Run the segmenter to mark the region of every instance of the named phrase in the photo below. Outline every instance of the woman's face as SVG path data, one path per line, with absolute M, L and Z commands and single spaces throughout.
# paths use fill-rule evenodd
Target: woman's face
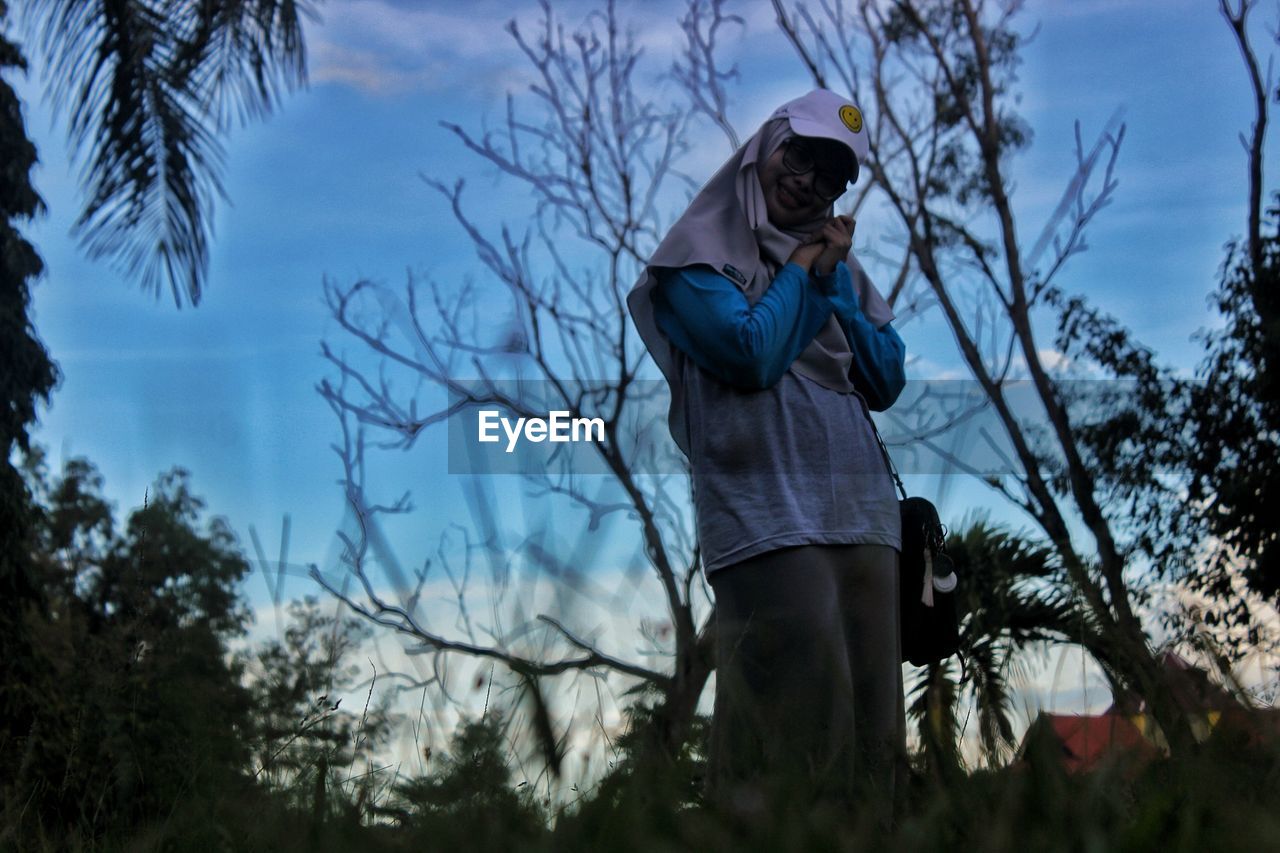
M 842 149 L 835 151 L 821 143 L 827 140 L 814 140 L 804 137 L 792 137 L 776 149 L 759 168 L 759 176 L 769 220 L 774 226 L 785 229 L 798 227 L 825 215 L 832 203 L 831 199 L 820 197 L 813 186 L 818 173 L 828 176 L 850 174 L 848 157 L 841 157 Z M 787 146 L 794 140 L 808 147 L 811 156 L 816 162 L 816 168 L 802 173 L 793 172 L 784 162 Z M 842 179 L 839 186 L 845 186 Z M 829 143 L 838 147 L 839 143 Z

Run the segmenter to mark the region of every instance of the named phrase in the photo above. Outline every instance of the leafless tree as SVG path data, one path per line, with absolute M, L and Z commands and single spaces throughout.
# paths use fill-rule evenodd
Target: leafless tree
M 1161 481 L 1155 471 L 1118 470 L 1100 442 L 1101 426 L 1074 407 L 1070 386 L 1046 359 L 1036 336 L 1037 316 L 1059 323 L 1058 349 L 1074 348 L 1115 375 L 1134 380 L 1141 393 L 1158 394 L 1165 376 L 1117 323 L 1062 292 L 1054 282 L 1068 260 L 1086 248 L 1085 230 L 1112 198 L 1124 128 L 1113 121 L 1091 146 L 1084 143 L 1077 123 L 1076 159 L 1057 207 L 1028 241 L 1026 221 L 1014 211 L 1010 161 L 1031 135 L 1012 107 L 1020 37 L 1012 22 L 1022 0 L 901 0 L 892 4 L 830 0 L 796 6 L 773 0 L 779 26 L 816 82 L 857 93 L 873 113 L 872 164 L 875 185 L 891 212 L 910 260 L 912 282 L 921 282 L 946 319 L 959 352 L 1011 450 L 1012 475 L 967 465 L 963 454 L 951 455 L 949 462 L 977 476 L 1028 516 L 1051 545 L 1078 606 L 1079 629 L 1066 639 L 1086 645 L 1115 687 L 1131 689 L 1146 699 L 1173 743 L 1185 743 L 1188 730 L 1169 694 L 1135 606 L 1142 593 L 1142 525 L 1157 525 L 1177 510 L 1175 485 Z M 1014 380 L 1033 388 L 1039 416 L 1028 420 L 1009 400 Z M 1083 523 L 1090 543 L 1070 532 L 1074 520 Z M 1139 512 L 1163 512 L 1158 517 L 1140 518 Z
M 732 138 L 723 86 L 734 74 L 715 66 L 715 41 L 722 28 L 737 23 L 716 1 L 694 0 L 680 24 L 689 46 L 671 75 L 693 95 L 693 108 L 679 102 L 662 108 L 641 87 L 642 54 L 611 1 L 576 30 L 566 30 L 545 1 L 536 32 L 510 22 L 506 29 L 536 75 L 527 97 L 509 97 L 502 123 L 481 133 L 445 122 L 462 147 L 502 173 L 505 198 L 517 187 L 531 198 L 532 212 L 523 231 L 473 215 L 464 183 L 423 176 L 449 206 L 484 267 L 487 286 L 454 288 L 410 277 L 401 295 L 371 281 L 326 286 L 328 305 L 347 338 L 380 362 L 377 373 L 326 342 L 323 352 L 338 374 L 318 387 L 343 426 L 340 446 L 347 501 L 356 523 L 345 541 L 344 561 L 358 582 L 359 594 L 346 594 L 319 572 L 316 578 L 364 617 L 399 632 L 433 662 L 435 683 L 451 656 L 490 659 L 530 688 L 544 741 L 563 742 L 548 720 L 537 679 L 616 674 L 658 693 L 654 746 L 667 752 L 680 748 L 711 670 L 709 597 L 698 572 L 698 553 L 689 529 L 688 481 L 684 462 L 666 436 L 665 409 L 655 396 L 663 387 L 625 313 L 624 299 L 663 231 L 663 205 L 688 192 L 692 182 L 676 170 L 692 118 L 704 113 Z M 457 618 L 451 626 L 428 622 L 420 598 L 430 563 L 412 578 L 398 578 L 395 557 L 379 552 L 378 517 L 409 510 L 408 496 L 380 506 L 365 488 L 366 435 L 378 435 L 381 448 L 411 449 L 428 428 L 481 407 L 500 407 L 514 416 L 536 417 L 555 409 L 605 422 L 604 440 L 581 448 L 605 477 L 582 476 L 579 459 L 566 454 L 523 476 L 527 495 L 554 501 L 581 524 L 578 544 L 569 551 L 547 547 L 537 531 L 525 531 L 508 552 L 501 502 L 480 497 L 465 553 L 489 563 L 488 585 L 479 590 L 469 567 L 437 562 L 455 594 Z M 599 587 L 600 566 L 591 532 L 616 520 L 644 547 L 621 586 L 647 582 L 664 603 L 666 614 L 640 624 L 657 664 L 611 649 L 575 620 L 574 602 L 591 599 L 620 611 L 620 593 Z M 510 566 L 532 565 L 558 586 L 556 611 L 530 614 L 508 592 Z M 448 393 L 449 403 L 420 412 L 419 396 L 402 393 L 388 371 L 408 373 L 413 387 Z M 374 562 L 393 577 L 391 594 L 378 584 Z M 469 615 L 478 602 L 490 610 L 488 626 Z M 498 600 L 516 615 L 499 618 Z
M 1261 231 L 1263 183 L 1264 144 L 1268 119 L 1268 95 L 1272 90 L 1272 67 L 1269 61 L 1264 75 L 1248 32 L 1248 16 L 1257 4 L 1256 0 L 1220 0 L 1220 10 L 1231 30 L 1238 45 L 1249 81 L 1254 110 L 1254 120 L 1251 125 L 1248 139 L 1241 133 L 1240 141 L 1247 153 L 1248 192 L 1247 245 L 1253 266 L 1260 267 L 1262 254 L 1262 235 Z

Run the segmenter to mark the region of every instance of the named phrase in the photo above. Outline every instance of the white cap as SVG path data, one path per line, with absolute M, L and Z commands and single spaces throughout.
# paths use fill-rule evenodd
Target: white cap
M 851 181 L 856 182 L 859 167 L 865 163 L 869 152 L 868 138 L 863 115 L 860 109 L 847 99 L 830 90 L 816 89 L 807 94 L 784 104 L 775 111 L 771 118 L 787 118 L 792 129 L 797 135 L 830 139 L 842 143 L 853 152 L 855 160 L 855 169 Z

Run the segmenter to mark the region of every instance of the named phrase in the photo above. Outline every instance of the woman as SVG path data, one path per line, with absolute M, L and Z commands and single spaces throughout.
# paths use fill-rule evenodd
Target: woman
M 904 344 L 889 324 L 893 314 L 850 253 L 853 221 L 832 216 L 834 202 L 856 178 L 868 149 L 862 115 L 855 106 L 831 91 L 816 90 L 779 108 L 709 181 L 664 238 L 627 300 L 641 337 L 671 386 L 670 430 L 689 461 L 702 562 L 716 599 L 717 678 L 709 782 L 714 798 L 750 810 L 770 788 L 840 797 L 866 790 L 889 794 L 904 735 L 898 630 L 897 557 L 901 542 L 898 505 L 868 414 L 891 406 L 903 387 Z

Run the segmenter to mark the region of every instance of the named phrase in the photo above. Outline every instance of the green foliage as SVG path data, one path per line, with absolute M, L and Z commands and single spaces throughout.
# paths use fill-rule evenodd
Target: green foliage
M 669 796 L 661 820 L 628 804 L 615 805 L 591 823 L 561 819 L 543 849 L 609 851 L 688 850 L 712 851 L 751 850 L 1040 851 L 1119 850 L 1268 850 L 1280 842 L 1279 753 L 1276 748 L 1217 738 L 1177 760 L 1158 760 L 1143 766 L 1120 760 L 1087 774 L 1071 775 L 1064 771 L 1056 742 L 1030 749 L 1021 761 L 1003 769 L 935 778 L 914 775 L 895 826 L 885 829 L 860 810 L 833 811 L 814 804 L 766 801 L 750 814 L 729 815 L 702 808 L 683 808 Z
M 4 35 L 9 13 L 5 1 L 0 0 L 0 366 L 0 496 L 0 630 L 0 767 L 16 767 L 21 759 L 18 742 L 31 727 L 38 698 L 31 685 L 45 667 L 37 658 L 20 624 L 28 611 L 43 611 L 44 601 L 27 552 L 30 533 L 29 495 L 12 461 L 15 450 L 28 448 L 28 428 L 35 420 L 37 403 L 47 398 L 58 378 L 57 370 L 35 332 L 28 315 L 32 287 L 44 266 L 34 247 L 21 234 L 18 227 L 42 211 L 43 204 L 29 177 L 36 160 L 36 149 L 26 134 L 20 101 L 9 82 L 12 72 L 27 69 L 21 49 Z
M 1022 645 L 1045 640 L 1056 640 L 1076 633 L 1069 619 L 1070 612 L 1057 590 L 1061 569 L 1052 550 L 1026 537 L 989 522 L 985 516 L 977 515 L 961 531 L 952 533 L 947 539 L 947 551 L 965 580 L 961 608 L 965 615 L 963 629 L 970 649 L 985 639 L 1004 635 L 1014 644 Z
M 942 131 L 942 142 L 928 180 L 927 197 L 939 199 L 954 199 L 960 206 L 978 208 L 990 202 L 994 191 L 984 167 L 982 152 L 974 147 L 968 135 L 967 116 L 982 113 L 982 67 L 975 55 L 968 21 L 960 4 L 944 0 L 894 5 L 888 10 L 884 38 L 887 43 L 927 55 L 942 51 L 952 65 L 952 75 L 927 93 L 932 97 L 930 124 Z M 995 103 L 1001 104 L 1017 82 L 1016 71 L 1021 62 L 1022 37 L 1009 26 L 1008 18 L 1001 18 L 995 26 L 981 30 Z M 998 159 L 1008 156 L 1030 145 L 1033 130 L 1012 110 L 1001 109 L 992 122 L 992 133 L 983 144 L 991 145 Z M 942 245 L 960 238 L 944 227 L 936 236 Z
M 1202 507 L 1202 515 L 1211 533 L 1225 545 L 1202 578 L 1202 588 L 1221 600 L 1237 600 L 1231 588 L 1228 569 L 1231 560 L 1243 561 L 1243 576 L 1251 589 L 1274 601 L 1280 601 L 1280 488 L 1273 472 L 1280 454 L 1280 206 L 1272 209 L 1256 267 L 1244 246 L 1230 245 L 1221 271 L 1221 282 L 1212 300 L 1227 322 L 1222 330 L 1205 335 L 1207 356 L 1202 368 L 1203 384 L 1194 388 L 1191 410 L 1192 442 L 1185 461 L 1191 473 L 1190 498 Z M 1236 621 L 1247 621 L 1247 613 L 1236 612 Z
M 118 739 L 96 740 L 76 723 L 94 708 L 79 698 L 107 702 L 133 695 L 132 714 L 155 711 L 171 699 L 206 700 L 211 719 L 241 700 L 228 694 L 165 696 L 182 679 L 169 679 L 168 666 L 184 674 L 183 659 L 199 660 L 244 623 L 231 590 L 238 573 L 225 526 L 202 537 L 190 526 L 200 509 L 176 471 L 161 487 L 157 507 L 136 515 L 125 538 L 116 540 L 105 525 L 110 547 L 91 558 L 66 536 L 102 534 L 94 519 L 75 519 L 74 501 L 63 501 L 55 512 L 63 529 L 32 530 L 30 494 L 11 460 L 15 450 L 25 450 L 39 400 L 47 400 L 59 374 L 29 320 L 30 288 L 44 267 L 36 250 L 17 230 L 44 207 L 29 178 L 37 153 L 25 130 L 21 104 L 7 78 L 11 69 L 27 69 L 22 50 L 8 38 L 9 7 L 0 0 L 0 364 L 0 601 L 0 766 L 17 770 L 3 781 L 5 811 L 36 803 L 65 813 L 84 791 L 71 791 L 80 782 L 102 789 L 91 815 L 61 816 L 95 830 L 111 806 L 108 788 L 144 812 L 150 805 L 130 793 L 128 780 L 142 775 Z M 268 112 L 281 91 L 300 84 L 305 76 L 300 21 L 308 4 L 273 0 L 243 3 L 99 3 L 59 0 L 27 5 L 42 30 L 42 46 L 53 63 L 53 99 L 71 110 L 69 133 L 77 147 L 88 147 L 90 198 L 77 226 L 94 256 L 109 254 L 156 292 L 165 277 L 179 303 L 182 295 L 197 303 L 206 269 L 212 195 L 220 191 L 218 135 L 237 112 L 242 118 Z M 68 670 L 68 660 L 46 655 L 73 653 L 111 670 L 129 661 L 128 643 L 143 644 L 162 636 L 167 644 L 127 678 Z M 60 782 L 49 764 L 85 760 L 80 748 L 112 755 L 119 772 L 114 782 L 76 778 L 70 766 Z M 38 578 L 30 557 L 33 535 L 59 542 L 67 562 L 55 567 L 45 549 L 47 579 Z M 163 774 L 148 770 L 147 779 L 164 787 Z M 169 570 L 185 560 L 200 571 Z M 74 472 L 62 484 L 79 484 L 83 479 Z M 130 738 L 145 729 L 130 723 Z
M 665 718 L 659 696 L 637 694 L 626 734 L 614 744 L 615 773 L 552 821 L 528 784 L 513 784 L 503 718 L 496 712 L 461 726 L 429 774 L 378 790 L 356 764 L 386 724 L 376 708 L 338 717 L 331 694 L 356 688 L 362 669 L 350 659 L 369 629 L 321 610 L 314 599 L 294 603 L 284 637 L 230 659 L 225 644 L 243 633 L 244 607 L 231 593 L 246 568 L 222 522 L 201 523 L 203 507 L 180 470 L 159 478 L 152 499 L 120 528 L 102 494 L 102 479 L 89 463 L 77 459 L 50 483 L 37 452 L 26 465 L 37 503 L 35 548 L 49 605 L 48 618 L 27 620 L 33 643 L 55 666 L 37 686 L 45 700 L 18 782 L 24 807 L 7 812 L 0 843 L 35 849 L 393 850 L 410 848 L 476 850 L 906 850 L 1145 849 L 1172 844 L 1180 849 L 1259 849 L 1280 841 L 1280 755 L 1273 746 L 1222 733 L 1191 753 L 1142 767 L 1118 764 L 1088 775 L 1066 776 L 1056 752 L 1029 747 L 1022 760 L 1003 770 L 966 774 L 958 762 L 927 764 L 909 780 L 896 827 L 882 827 L 869 809 L 847 810 L 786 796 L 727 814 L 711 808 L 697 795 L 705 746 L 705 720 L 691 730 L 675 760 L 655 760 L 653 745 Z M 1058 570 L 1042 549 L 979 519 L 947 543 L 969 582 L 965 642 L 971 651 L 987 646 L 995 664 L 985 684 L 993 737 L 1008 738 L 996 717 L 1008 697 L 995 688 L 1006 656 L 1018 643 L 1062 636 L 1071 624 L 1042 583 Z M 932 684 L 940 733 L 954 729 L 954 684 L 946 672 Z M 255 777 L 263 751 L 275 747 L 274 768 Z
M 35 333 L 27 313 L 31 298 L 30 287 L 43 272 L 43 263 L 35 248 L 23 238 L 17 227 L 43 211 L 43 203 L 30 181 L 30 172 L 37 161 L 35 146 L 26 135 L 21 103 L 7 79 L 13 68 L 25 72 L 27 65 L 19 46 L 5 38 L 0 28 L 0 363 L 6 366 L 0 374 L 0 432 L 6 453 L 0 462 L 8 472 L 10 453 L 14 447 L 27 448 L 27 427 L 34 421 L 36 401 L 47 398 L 57 379 L 57 371 Z M 3 498 L 6 512 L 12 511 L 16 485 L 7 481 Z M 7 5 L 0 0 L 0 27 L 7 21 Z
M 883 829 L 861 814 L 802 803 L 763 803 L 751 814 L 728 815 L 699 807 L 684 807 L 655 790 L 656 806 L 641 811 L 632 801 L 601 808 L 590 822 L 562 814 L 553 829 L 531 819 L 529 809 L 508 806 L 485 813 L 432 812 L 393 827 L 384 824 L 316 826 L 268 796 L 256 794 L 182 806 L 162 827 L 150 827 L 127 839 L 128 850 L 217 849 L 240 851 L 440 850 L 615 851 L 831 851 L 864 850 L 925 851 L 979 850 L 1014 853 L 1025 851 L 1133 850 L 1238 851 L 1273 849 L 1280 841 L 1280 756 L 1275 749 L 1217 738 L 1177 761 L 1161 759 L 1142 766 L 1119 760 L 1089 774 L 1067 775 L 1053 749 L 1032 749 L 1013 767 L 958 776 L 939 784 L 917 776 L 895 826 Z
M 984 752 L 994 764 L 1009 751 L 1013 741 L 1013 709 L 1008 676 L 1020 654 L 1036 642 L 1072 641 L 1094 647 L 1092 631 L 1083 637 L 1083 614 L 1062 596 L 1062 571 L 1051 549 L 994 524 L 979 514 L 947 538 L 946 549 L 963 581 L 957 608 L 961 616 L 960 652 L 964 660 L 963 682 L 970 688 L 977 706 L 978 731 Z M 952 660 L 929 666 L 908 707 L 908 715 L 917 722 L 923 753 L 921 760 L 932 778 L 953 779 L 959 770 L 958 748 L 960 735 L 956 709 L 961 689 Z
M 386 692 L 375 707 L 341 707 L 342 696 L 354 690 L 362 673 L 371 679 L 369 694 L 376 683 L 373 671 L 350 659 L 359 646 L 369 639 L 373 631 L 361 620 L 324 612 L 314 595 L 288 605 L 289 621 L 282 640 L 270 640 L 239 655 L 254 706 L 252 737 L 255 777 L 259 783 L 282 794 L 285 801 L 322 817 L 328 815 L 342 795 L 374 785 L 377 779 L 364 774 L 373 752 L 386 741 L 393 719 L 385 705 L 391 694 Z
M 435 772 L 397 785 L 392 803 L 378 810 L 382 815 L 395 817 L 409 838 L 428 840 L 440 849 L 507 850 L 524 846 L 544 832 L 546 818 L 532 788 L 526 781 L 514 788 L 508 766 L 508 751 L 501 714 L 491 713 L 479 720 L 464 722 L 455 733 L 448 752 Z
M 157 479 L 153 500 L 131 514 L 125 529 L 117 533 L 95 469 L 82 459 L 67 464 L 59 481 L 47 484 L 38 460 L 27 467 L 35 492 L 46 499 L 36 515 L 35 553 L 48 603 L 48 614 L 28 613 L 25 626 L 41 659 L 49 666 L 36 685 L 42 701 L 23 743 L 24 759 L 11 795 L 22 795 L 21 822 L 11 826 L 21 839 L 34 833 L 72 830 L 84 839 L 162 818 L 180 802 L 232 790 L 241 784 L 251 707 L 237 668 L 229 662 L 226 641 L 242 634 L 247 614 L 234 589 L 248 568 L 224 519 L 213 519 L 200 531 L 203 503 L 189 491 L 187 473 L 176 468 Z
M 1221 621 L 1246 629 L 1227 638 L 1230 653 L 1239 655 L 1259 641 L 1259 627 L 1231 582 L 1237 564 L 1249 589 L 1275 602 L 1280 596 L 1280 490 L 1273 475 L 1280 452 L 1280 380 L 1275 365 L 1280 363 L 1280 227 L 1277 208 L 1262 242 L 1262 254 L 1256 268 L 1242 245 L 1229 245 L 1214 302 L 1227 321 L 1223 329 L 1203 335 L 1207 354 L 1196 381 L 1178 379 L 1156 364 L 1151 352 L 1137 343 L 1121 324 L 1076 298 L 1067 300 L 1053 290 L 1047 294 L 1059 311 L 1058 348 L 1079 364 L 1092 364 L 1117 382 L 1059 383 L 1060 392 L 1073 407 L 1073 427 L 1107 513 L 1126 536 L 1125 548 L 1146 558 L 1149 569 L 1184 581 L 1217 602 L 1203 617 L 1212 626 Z M 1064 493 L 1070 485 L 1061 477 L 1055 486 Z M 1204 544 L 1214 544 L 1205 558 Z
M 314 597 L 291 604 L 284 637 L 232 657 L 228 645 L 243 638 L 249 614 L 236 591 L 248 568 L 224 519 L 202 522 L 204 503 L 191 492 L 187 473 L 176 468 L 157 479 L 144 506 L 131 513 L 122 529 L 102 495 L 103 479 L 83 458 L 67 462 L 59 478 L 50 481 L 40 448 L 34 448 L 24 467 L 35 501 L 33 551 L 48 609 L 30 614 L 24 625 L 47 669 L 30 688 L 41 700 L 34 724 L 23 734 L 23 766 L 10 790 L 0 841 L 27 846 L 115 845 L 125 839 L 141 850 L 245 845 L 243 849 L 288 847 L 332 830 L 340 840 L 370 812 L 378 782 L 366 761 L 385 739 L 391 720 L 384 707 L 339 709 L 338 693 L 353 687 L 362 670 L 350 657 L 371 631 L 359 621 L 324 613 Z M 330 826 L 337 815 L 357 818 Z
M 1125 537 L 1119 544 L 1128 552 L 1145 558 L 1149 569 L 1166 577 L 1182 578 L 1198 570 L 1197 548 L 1204 531 L 1195 515 L 1186 511 L 1186 461 L 1197 453 L 1185 425 L 1195 416 L 1194 383 L 1179 379 L 1156 362 L 1154 354 L 1134 338 L 1120 322 L 1077 297 L 1068 298 L 1052 288 L 1045 295 L 1059 313 L 1055 347 L 1079 368 L 1090 366 L 1103 376 L 1102 381 L 1058 381 L 1057 391 L 1070 412 L 1077 447 L 1093 481 L 1100 506 L 1117 533 Z M 1058 473 L 1052 484 L 1060 494 L 1068 494 L 1071 486 L 1061 465 L 1048 465 Z

